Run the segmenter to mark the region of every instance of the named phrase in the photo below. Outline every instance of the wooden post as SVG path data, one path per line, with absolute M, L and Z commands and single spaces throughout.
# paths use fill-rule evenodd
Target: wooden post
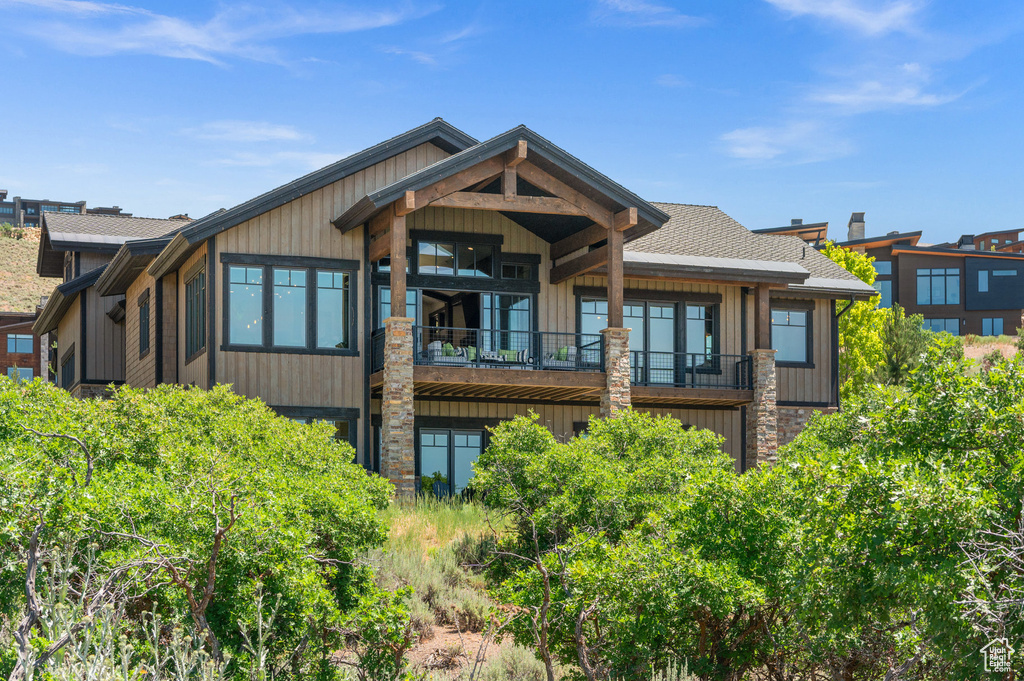
M 406 317 L 406 265 L 407 261 L 406 244 L 406 216 L 397 214 L 392 207 L 391 217 L 390 242 L 390 261 L 391 317 Z
M 771 323 L 770 289 L 762 284 L 754 289 L 755 300 L 754 305 L 754 349 L 771 349 L 771 337 L 770 333 Z
M 623 232 L 616 229 L 608 229 L 607 289 L 608 311 L 608 328 L 621 328 L 623 324 L 623 298 L 624 294 L 623 253 L 623 243 L 624 239 Z

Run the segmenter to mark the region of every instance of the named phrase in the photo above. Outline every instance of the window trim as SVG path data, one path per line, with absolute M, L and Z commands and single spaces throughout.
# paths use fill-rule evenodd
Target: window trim
M 33 334 L 9 333 L 5 335 L 7 336 L 8 349 L 7 354 L 32 355 L 35 353 L 35 338 Z M 16 350 L 19 336 L 21 340 L 28 339 L 30 344 L 30 348 L 27 352 Z M 14 338 L 15 350 L 10 349 L 13 336 Z
M 963 290 L 965 273 L 962 268 L 924 267 L 917 267 L 915 271 L 915 297 L 916 305 L 933 307 L 940 306 L 962 306 L 964 302 Z M 944 299 L 940 302 L 932 301 L 932 279 L 941 277 L 944 281 Z M 950 290 L 948 280 L 953 277 L 957 279 L 956 295 L 957 302 L 948 302 Z M 928 282 L 928 296 L 929 302 L 921 302 L 921 288 L 920 283 L 922 278 L 926 278 Z M 940 275 L 932 273 L 933 270 L 943 270 L 944 274 Z M 927 271 L 929 274 L 921 274 L 922 270 Z M 955 270 L 955 274 L 948 271 Z
M 183 331 L 184 335 L 185 361 L 186 366 L 204 354 L 207 350 L 208 340 L 207 318 L 208 278 L 206 278 L 206 257 L 205 255 L 188 270 L 183 278 L 184 312 L 184 318 Z M 202 333 L 197 333 L 196 337 L 201 341 L 201 346 L 195 350 L 192 354 L 188 354 L 189 328 L 189 308 L 190 300 L 188 292 L 189 285 L 193 283 L 200 276 L 204 276 L 203 285 L 203 294 L 195 297 L 196 301 L 201 302 L 203 308 L 194 315 L 196 322 L 202 324 Z
M 222 334 L 221 351 L 238 352 L 340 356 L 359 356 L 358 284 L 361 261 L 353 260 L 298 256 L 283 256 L 256 254 L 220 253 L 224 283 L 222 293 Z M 274 301 L 273 272 L 275 268 L 305 270 L 307 275 L 306 294 L 306 343 L 305 347 L 279 346 L 273 345 Z M 258 267 L 263 270 L 262 298 L 263 302 L 263 324 L 262 343 L 258 345 L 232 343 L 230 336 L 230 270 L 232 266 Z M 349 275 L 349 335 L 351 347 L 342 349 L 317 347 L 317 320 L 318 290 L 316 273 L 320 270 L 341 271 Z
M 151 339 L 152 327 L 150 299 L 150 292 L 148 287 L 138 298 L 137 302 L 139 314 L 139 360 L 143 359 L 150 353 L 152 344 Z M 145 336 L 143 336 L 143 327 L 142 320 L 143 308 L 146 312 Z M 145 344 L 142 343 L 145 339 Z
M 776 367 L 814 369 L 815 365 L 813 360 L 814 354 L 813 334 L 814 320 L 814 313 L 816 309 L 815 301 L 802 301 L 785 299 L 787 300 L 772 300 L 769 313 L 770 343 L 774 350 L 774 324 L 770 322 L 772 312 L 777 310 L 791 312 L 806 312 L 807 316 L 805 349 L 806 355 L 806 361 L 793 361 L 775 360 Z

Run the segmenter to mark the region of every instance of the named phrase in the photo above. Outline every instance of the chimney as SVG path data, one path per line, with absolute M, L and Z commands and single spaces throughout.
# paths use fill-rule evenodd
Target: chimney
M 800 226 L 803 224 L 803 220 L 798 218 L 793 218 L 795 219 L 791 219 L 791 226 Z
M 865 237 L 865 229 L 864 212 L 852 212 L 848 225 L 848 240 L 851 241 L 862 239 Z

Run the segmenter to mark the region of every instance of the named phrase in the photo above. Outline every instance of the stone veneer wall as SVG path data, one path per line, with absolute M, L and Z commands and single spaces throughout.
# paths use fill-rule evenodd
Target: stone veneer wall
M 106 399 L 110 397 L 110 392 L 107 385 L 93 384 L 78 384 L 71 389 L 70 393 L 73 397 L 80 398 L 101 398 Z
M 395 485 L 397 497 L 412 498 L 415 494 L 414 406 L 413 359 L 413 319 L 405 317 L 390 317 L 384 321 L 385 331 L 384 363 L 381 410 L 382 416 L 380 473 Z
M 613 416 L 619 410 L 628 409 L 631 405 L 629 337 L 630 329 L 626 328 L 608 328 L 601 331 L 604 338 L 604 357 L 606 377 L 606 388 L 601 395 L 601 417 Z
M 747 408 L 746 439 L 746 469 L 750 470 L 758 466 L 775 464 L 777 455 L 778 441 L 777 411 L 776 396 L 777 384 L 775 362 L 775 349 L 756 349 L 751 351 L 753 366 L 753 400 Z
M 838 410 L 834 407 L 821 408 L 817 407 L 778 407 L 777 429 L 778 433 L 778 445 L 780 446 L 791 443 L 804 428 L 812 415 L 818 412 L 827 413 L 833 413 Z

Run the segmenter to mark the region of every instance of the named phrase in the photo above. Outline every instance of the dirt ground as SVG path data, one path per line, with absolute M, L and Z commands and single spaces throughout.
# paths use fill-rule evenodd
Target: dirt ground
M 1013 343 L 988 343 L 977 345 L 965 345 L 964 352 L 967 359 L 981 360 L 986 355 L 990 353 L 994 350 L 999 350 L 1006 359 L 1012 358 L 1017 351 Z
M 479 654 L 483 660 L 492 659 L 499 654 L 502 647 L 491 640 L 485 649 L 481 649 L 484 633 L 460 632 L 453 626 L 435 626 L 433 635 L 430 639 L 422 641 L 408 653 L 408 657 L 411 667 L 424 669 L 441 678 L 456 678 L 463 668 L 471 666 Z

